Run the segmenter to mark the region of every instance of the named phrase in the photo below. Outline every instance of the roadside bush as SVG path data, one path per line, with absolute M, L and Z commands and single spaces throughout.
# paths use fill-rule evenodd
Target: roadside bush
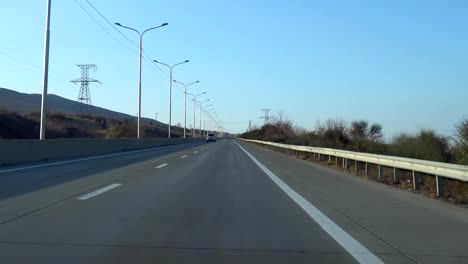
M 338 119 L 329 119 L 322 123 L 317 121 L 316 130 L 318 135 L 322 136 L 324 143 L 322 144 L 326 147 L 342 149 L 348 149 L 351 144 L 351 140 L 347 132 L 347 125 L 345 121 Z
M 124 127 L 120 125 L 115 125 L 117 126 L 112 126 L 111 128 L 106 131 L 106 138 L 110 139 L 119 138 L 123 137 L 124 136 L 126 132 Z
M 135 137 L 136 135 L 136 126 L 134 123 L 130 123 L 123 122 L 123 123 L 114 125 L 110 128 L 106 130 L 106 132 L 105 137 L 110 139 L 111 138 L 128 138 Z M 142 135 L 141 135 L 143 138 L 144 130 L 145 129 L 142 129 Z
M 455 125 L 456 131 L 456 139 L 455 154 L 457 163 L 461 164 L 468 165 L 468 117 L 463 120 Z
M 453 161 L 453 156 L 450 150 L 448 138 L 436 133 L 432 130 L 422 130 L 416 135 L 410 135 L 403 133 L 394 138 L 391 143 L 390 152 L 391 155 L 412 158 L 443 162 L 449 162 Z
M 317 122 L 315 130 L 309 131 L 303 128 L 293 126 L 291 122 L 279 118 L 277 122 L 249 131 L 239 136 L 242 138 L 253 139 L 298 145 L 341 149 L 385 155 L 389 155 L 442 162 L 463 164 L 468 165 L 468 118 L 464 119 L 455 126 L 457 132 L 454 140 L 428 129 L 423 129 L 415 134 L 402 133 L 387 142 L 383 142 L 382 126 L 377 123 L 370 125 L 366 120 L 358 120 L 348 123 L 339 119 L 329 119 L 324 122 Z M 464 204 L 468 202 L 468 183 L 461 181 L 446 178 L 442 195 L 451 202 Z M 436 178 L 432 175 L 421 175 L 420 193 L 436 198 Z M 412 189 L 412 184 L 410 180 L 403 189 Z M 307 159 L 307 155 L 301 155 L 300 158 Z

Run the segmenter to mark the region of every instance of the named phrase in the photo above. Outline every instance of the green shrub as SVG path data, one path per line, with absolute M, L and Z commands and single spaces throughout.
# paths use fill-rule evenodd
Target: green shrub
M 443 162 L 450 162 L 453 160 L 453 156 L 451 152 L 448 138 L 436 133 L 432 130 L 422 130 L 415 135 L 410 135 L 403 133 L 394 138 L 391 144 L 391 150 L 389 154 L 397 156 Z
M 455 154 L 457 163 L 461 164 L 468 165 L 468 118 L 466 118 L 454 126 L 456 127 L 456 139 Z

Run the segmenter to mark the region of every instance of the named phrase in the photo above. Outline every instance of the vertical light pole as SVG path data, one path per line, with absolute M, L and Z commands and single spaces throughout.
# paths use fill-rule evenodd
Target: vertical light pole
M 199 102 L 200 110 L 200 123 L 199 127 L 200 137 L 202 137 L 202 103 L 207 102 L 211 99 L 205 99 L 207 100 L 201 101 Z
M 206 122 L 208 113 L 207 109 L 209 108 L 207 107 L 212 107 L 213 105 L 211 104 L 205 107 L 204 108 L 205 118 L 203 120 L 203 137 L 207 136 L 206 135 Z
M 205 125 L 206 127 L 205 131 L 206 135 L 210 130 L 210 125 L 209 127 L 211 116 L 211 112 L 214 111 L 214 107 L 213 107 L 210 109 L 205 108 L 206 113 L 206 117 L 207 117 L 205 122 L 208 123 Z
M 51 0 L 47 0 L 46 22 L 45 37 L 44 53 L 43 76 L 43 88 L 41 102 L 41 111 L 40 134 L 40 140 L 44 140 L 46 137 L 46 115 L 47 111 L 46 106 L 47 97 L 48 81 L 48 75 L 49 55 L 49 51 L 50 29 L 50 18 L 51 4 Z
M 169 24 L 167 23 L 163 23 L 162 25 L 150 28 L 145 30 L 141 33 L 137 30 L 136 29 L 121 25 L 120 23 L 115 23 L 115 25 L 131 30 L 135 32 L 139 35 L 139 69 L 138 90 L 138 108 L 137 129 L 137 138 L 140 139 L 140 129 L 141 109 L 141 85 L 142 65 L 142 39 L 144 34 L 149 31 L 155 29 L 166 26 Z
M 187 84 L 181 83 L 183 82 L 179 82 L 175 80 L 173 81 L 176 83 L 178 83 L 184 86 L 184 95 L 185 99 L 184 108 L 184 138 L 186 138 L 186 129 L 187 105 L 187 90 L 188 86 L 198 83 L 200 82 L 198 81 L 192 82 Z M 193 138 L 193 135 L 192 136 Z
M 209 114 L 209 125 L 208 127 L 209 131 L 212 131 L 212 123 L 213 117 L 211 115 L 215 114 L 217 112 L 213 110 L 215 109 L 213 108 Z
M 203 92 L 195 95 L 190 93 L 186 93 L 193 96 L 195 98 L 191 99 L 194 101 L 193 116 L 193 120 L 192 135 L 193 139 L 195 137 L 196 123 L 196 102 L 197 102 L 196 98 L 201 95 L 206 94 L 206 92 Z
M 173 73 L 172 75 L 173 69 L 174 67 L 179 65 L 184 64 L 189 62 L 189 60 L 186 60 L 182 62 L 178 63 L 175 64 L 171 66 L 167 64 L 160 62 L 156 60 L 153 60 L 154 62 L 165 66 L 169 68 L 170 73 L 169 86 L 169 113 L 168 132 L 168 138 L 171 138 L 171 126 L 172 108 L 172 91 Z

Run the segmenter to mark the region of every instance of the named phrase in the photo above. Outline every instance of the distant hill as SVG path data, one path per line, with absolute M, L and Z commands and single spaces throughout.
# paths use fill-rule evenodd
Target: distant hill
M 34 112 L 40 112 L 41 102 L 41 94 L 27 94 L 18 92 L 4 88 L 0 88 L 0 109 L 1 109 L 22 114 L 28 114 Z M 69 114 L 80 114 L 80 105 L 78 102 L 71 100 L 52 94 L 48 94 L 47 99 L 47 112 L 59 112 Z M 88 106 L 86 109 L 86 113 L 91 115 L 107 117 L 119 120 L 135 119 L 137 117 L 95 106 Z M 149 123 L 155 121 L 147 118 L 143 118 L 143 122 Z

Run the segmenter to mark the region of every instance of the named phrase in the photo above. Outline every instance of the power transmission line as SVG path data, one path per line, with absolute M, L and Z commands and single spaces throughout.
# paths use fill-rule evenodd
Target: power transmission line
M 88 0 L 85 0 L 99 15 L 121 35 L 134 45 L 134 46 L 138 48 L 139 46 L 138 44 L 133 41 L 123 33 L 111 22 Z M 154 63 L 144 49 L 142 49 L 143 55 L 144 55 L 143 59 L 144 59 L 146 63 L 150 64 L 150 65 L 155 67 L 167 78 L 169 77 L 159 66 Z M 77 0 L 75 0 L 76 3 Z
M 88 17 L 92 19 L 94 23 L 100 27 L 104 32 L 114 40 L 127 49 L 131 52 L 135 54 L 137 54 L 137 52 L 133 50 L 124 44 L 116 38 L 107 30 L 99 23 L 97 21 L 80 3 L 76 0 L 73 1 L 88 15 Z
M 4 52 L 0 51 L 0 55 L 1 55 L 14 60 L 24 65 L 19 65 L 10 61 L 3 61 L 2 59 L 2 63 L 8 64 L 11 66 L 18 68 L 24 68 L 25 73 L 26 71 L 36 72 L 42 76 L 42 67 L 37 65 L 32 64 L 29 62 L 20 58 L 11 55 Z M 55 77 L 51 77 L 49 78 L 55 79 L 59 79 L 66 80 L 66 79 L 65 75 L 54 72 L 49 71 L 50 76 L 51 75 L 55 75 Z M 35 70 L 30 69 L 26 69 L 25 65 L 26 66 L 29 67 L 34 69 Z
M 111 22 L 90 2 L 91 1 L 85 0 L 104 20 L 110 25 L 119 33 L 136 47 L 138 47 L 139 46 L 124 34 Z

